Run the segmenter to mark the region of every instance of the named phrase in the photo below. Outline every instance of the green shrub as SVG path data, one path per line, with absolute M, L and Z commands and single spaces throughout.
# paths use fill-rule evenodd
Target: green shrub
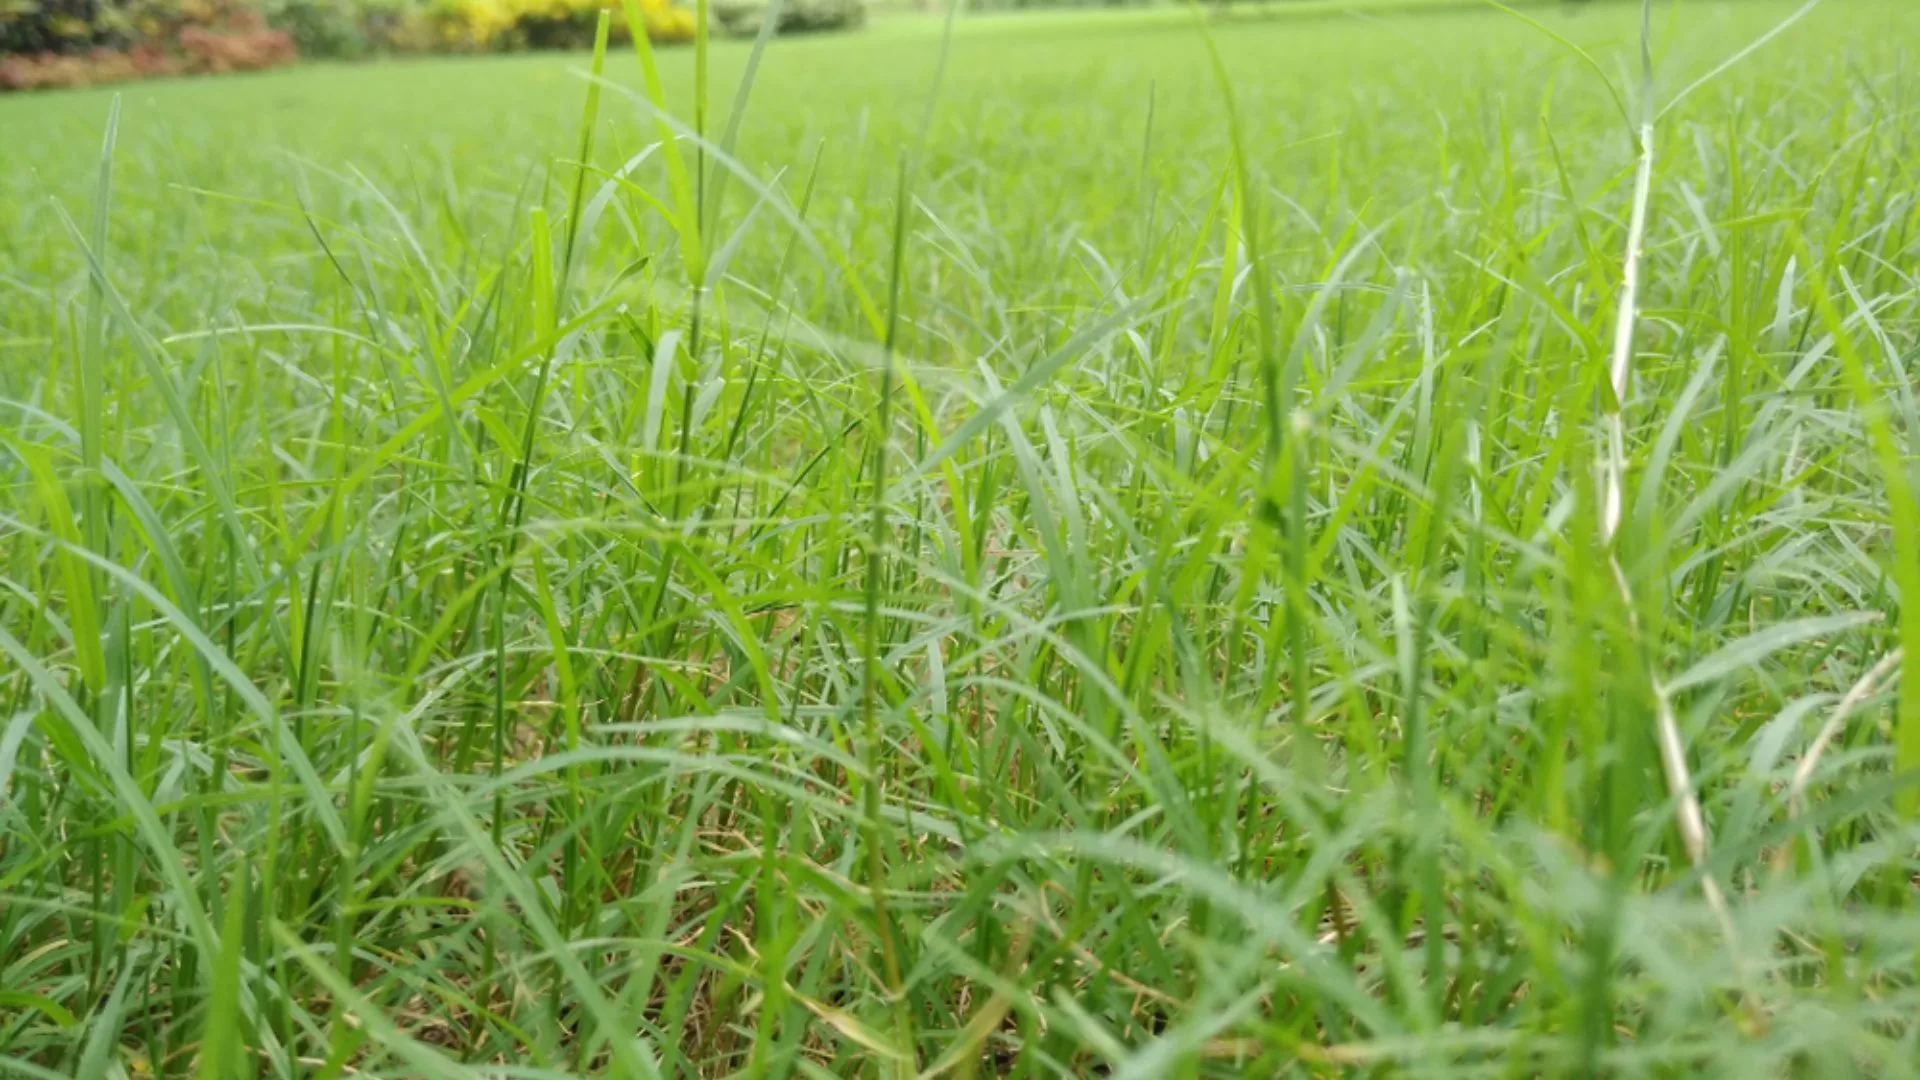
M 51 52 L 69 52 L 92 45 L 101 35 L 100 17 L 104 6 L 92 0 L 0 0 L 0 53 Z
M 516 0 L 516 24 L 521 46 L 537 49 L 587 48 L 593 41 L 600 5 L 596 0 L 582 3 L 578 0 Z
M 800 33 L 853 28 L 863 24 L 866 17 L 865 0 L 783 0 L 776 28 L 779 33 Z M 716 0 L 710 9 L 716 23 L 729 33 L 744 35 L 757 33 L 769 4 L 767 0 Z
M 303 55 L 319 57 L 360 57 L 372 49 L 361 4 L 351 0 L 266 0 L 265 14 L 271 24 L 289 35 Z

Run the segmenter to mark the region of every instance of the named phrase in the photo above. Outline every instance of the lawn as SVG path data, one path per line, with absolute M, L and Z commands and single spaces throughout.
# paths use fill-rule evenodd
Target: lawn
M 1176 10 L 884 19 L 860 33 L 661 51 L 656 93 L 634 52 L 401 61 L 0 99 L 0 1076 L 1205 1077 L 1209 1076 L 1920 1075 L 1920 666 L 1920 617 L 1900 604 L 1920 583 L 1920 199 L 1920 9 L 1902 0 L 1659 2 L 1644 75 L 1639 4 L 1264 9 L 1202 23 Z

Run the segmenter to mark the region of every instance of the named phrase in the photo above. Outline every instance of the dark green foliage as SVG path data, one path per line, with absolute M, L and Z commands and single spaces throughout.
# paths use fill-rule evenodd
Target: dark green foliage
M 109 41 L 115 34 L 124 36 L 127 30 L 124 20 L 118 19 L 115 6 L 102 0 L 0 0 L 0 53 L 31 52 L 71 52 Z
M 776 29 L 780 33 L 803 33 L 854 28 L 865 24 L 867 13 L 865 0 L 780 0 Z M 727 32 L 739 35 L 756 34 L 770 5 L 769 0 L 717 0 L 712 6 L 713 17 Z
M 267 0 L 264 11 L 270 23 L 290 36 L 304 56 L 354 58 L 363 56 L 391 38 L 391 34 L 382 34 L 382 15 L 395 9 L 390 5 L 367 5 L 354 0 Z

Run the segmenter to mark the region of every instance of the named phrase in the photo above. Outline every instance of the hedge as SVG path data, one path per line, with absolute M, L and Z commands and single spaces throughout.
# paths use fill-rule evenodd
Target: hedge
M 865 0 L 782 0 L 776 27 L 779 33 L 798 33 L 850 28 L 863 25 L 866 14 Z M 712 0 L 710 11 L 715 22 L 729 33 L 744 35 L 756 33 L 770 4 L 768 0 Z
M 614 7 L 614 35 L 623 41 L 628 33 L 623 7 L 604 0 L 0 0 L 0 89 L 27 89 L 109 82 L 148 76 L 254 69 L 291 61 L 295 56 L 356 58 L 376 54 L 437 51 L 480 52 L 543 48 L 579 48 L 591 43 L 600 9 Z M 671 0 L 636 0 L 649 37 L 657 42 L 688 41 L 695 35 L 695 13 Z M 858 4 L 857 0 L 800 0 L 808 4 Z

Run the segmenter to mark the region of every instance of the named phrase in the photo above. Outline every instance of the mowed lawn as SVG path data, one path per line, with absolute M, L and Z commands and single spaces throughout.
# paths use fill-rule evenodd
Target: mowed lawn
M 1197 18 L 1178 10 L 886 19 L 856 33 L 661 51 L 658 108 L 631 47 L 590 54 L 415 60 L 0 98 L 0 1076 L 665 1076 L 1912 1075 L 1920 1071 L 1920 789 L 1920 647 L 1917 363 L 1920 359 L 1920 9 L 1899 0 L 1689 2 L 1652 9 L 1648 81 L 1639 4 L 1299 6 Z

